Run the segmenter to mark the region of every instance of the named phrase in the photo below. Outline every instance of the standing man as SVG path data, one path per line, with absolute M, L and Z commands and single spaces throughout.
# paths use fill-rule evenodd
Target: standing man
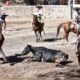
M 73 17 L 74 24 L 78 25 L 77 26 L 78 31 L 76 32 L 78 32 L 77 35 L 79 35 L 80 33 L 80 8 L 75 8 L 75 11 Z
M 4 40 L 4 36 L 2 32 L 3 22 L 4 24 L 4 30 L 6 27 L 5 17 L 8 16 L 4 13 L 3 12 L 4 7 L 2 5 L 0 8 L 0 52 L 3 56 L 4 61 L 7 62 L 8 62 L 8 61 L 5 54 L 4 53 L 2 49 L 2 45 L 3 45 L 5 38 Z

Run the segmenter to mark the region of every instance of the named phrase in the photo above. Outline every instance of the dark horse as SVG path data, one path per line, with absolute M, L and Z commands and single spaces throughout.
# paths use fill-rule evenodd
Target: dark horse
M 41 61 L 50 62 L 54 62 L 58 59 L 61 60 L 62 58 L 62 62 L 64 59 L 64 61 L 68 59 L 68 55 L 63 52 L 59 50 L 54 50 L 43 47 L 34 47 L 30 45 L 27 45 L 22 52 L 21 55 L 26 55 L 30 52 L 32 52 L 33 56 L 33 60 L 35 58 L 36 61 Z
M 5 55 L 2 49 L 2 46 L 4 42 L 4 35 L 2 33 L 2 27 L 4 23 L 4 29 L 6 29 L 6 21 L 5 20 L 6 16 L 9 16 L 5 14 L 3 14 L 1 15 L 0 28 L 0 51 L 3 56 L 4 61 L 7 62 L 9 60 L 7 60 Z
M 70 32 L 76 33 L 77 34 L 78 33 L 77 26 L 77 25 L 72 22 L 67 22 L 59 24 L 59 26 L 57 28 L 57 32 L 56 39 L 59 34 L 61 28 L 63 28 L 64 32 L 63 40 L 64 39 L 66 39 L 68 42 L 68 37 Z M 71 28 L 71 24 L 73 27 L 74 28 Z
M 33 15 L 33 20 L 32 24 L 33 30 L 35 33 L 36 37 L 36 41 L 42 40 L 42 37 L 41 32 L 44 31 L 44 23 L 39 22 L 37 15 Z M 41 18 L 41 17 L 42 16 L 38 17 Z M 45 32 L 44 33 L 45 35 Z

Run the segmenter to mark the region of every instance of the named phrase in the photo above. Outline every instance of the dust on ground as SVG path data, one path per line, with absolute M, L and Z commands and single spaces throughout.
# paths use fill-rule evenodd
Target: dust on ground
M 8 22 L 6 31 L 3 31 L 3 33 L 5 37 L 5 43 L 4 41 L 3 49 L 7 57 L 10 57 L 13 62 L 15 62 L 15 64 L 11 66 L 9 63 L 2 64 L 1 60 L 0 63 L 0 80 L 80 80 L 80 75 L 79 71 L 76 70 L 78 66 L 77 58 L 75 52 L 76 54 L 76 45 L 73 43 L 75 42 L 77 37 L 76 38 L 76 34 L 70 33 L 69 40 L 71 44 L 70 45 L 66 42 L 65 41 L 64 45 L 61 45 L 62 40 L 55 40 L 57 26 L 52 23 L 48 24 L 45 25 L 45 30 L 46 34 L 45 36 L 42 32 L 43 37 L 43 41 L 37 43 L 35 39 L 35 35 L 33 31 L 32 32 L 32 28 L 31 23 L 19 23 L 17 24 L 13 23 L 9 24 Z M 15 60 L 16 56 L 14 55 L 19 54 L 20 54 L 24 48 L 27 44 L 30 44 L 34 46 L 43 46 L 48 48 L 53 49 L 61 50 L 68 54 L 69 54 L 69 61 L 72 61 L 72 63 L 70 63 L 64 66 L 55 67 L 55 65 L 58 63 L 54 63 L 38 62 L 27 62 L 27 60 L 28 56 L 32 55 L 31 54 L 30 52 L 30 55 L 28 55 L 24 56 L 20 58 L 19 57 L 17 61 Z M 64 32 L 63 31 L 62 29 L 59 36 L 60 39 L 62 37 Z

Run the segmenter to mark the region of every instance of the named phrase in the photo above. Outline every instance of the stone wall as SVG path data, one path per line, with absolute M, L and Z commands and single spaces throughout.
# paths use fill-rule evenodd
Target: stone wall
M 7 21 L 21 21 L 19 22 L 23 21 L 21 22 L 26 21 L 32 21 L 32 15 L 34 7 L 35 6 L 6 6 L 8 7 L 4 6 L 4 11 L 2 11 L 6 13 L 10 16 L 7 17 Z M 59 20 L 63 20 L 70 19 L 70 10 L 69 6 L 62 6 L 58 5 L 52 6 L 54 5 L 49 5 L 47 6 L 43 6 L 44 19 L 47 20 L 52 21 Z

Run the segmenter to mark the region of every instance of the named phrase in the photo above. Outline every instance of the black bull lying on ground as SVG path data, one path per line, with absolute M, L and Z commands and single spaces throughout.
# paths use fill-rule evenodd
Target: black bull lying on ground
M 32 52 L 33 56 L 33 61 L 35 59 L 37 61 L 41 61 L 50 62 L 54 62 L 58 59 L 61 59 L 65 61 L 68 59 L 68 55 L 63 52 L 59 50 L 54 50 L 43 47 L 34 47 L 30 45 L 27 45 L 22 52 L 21 55 L 25 55 L 29 53 L 30 52 Z

